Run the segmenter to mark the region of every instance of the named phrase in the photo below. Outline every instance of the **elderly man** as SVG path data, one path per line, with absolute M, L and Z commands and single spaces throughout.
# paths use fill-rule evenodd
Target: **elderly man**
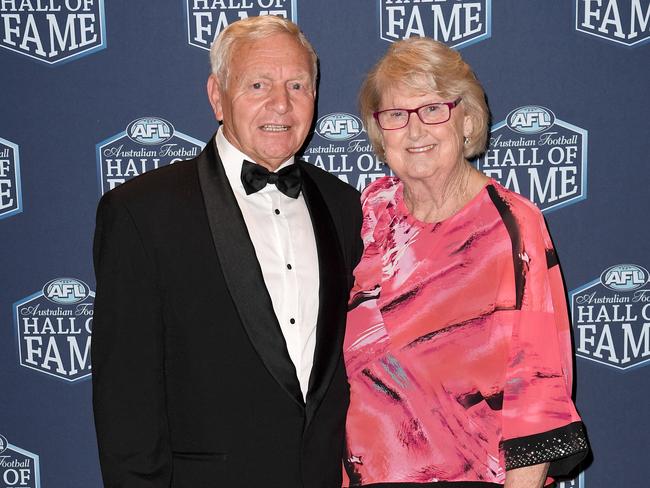
M 208 96 L 221 128 L 198 157 L 147 173 L 107 193 L 99 204 L 94 250 L 97 285 L 92 351 L 94 410 L 103 478 L 107 488 L 340 487 L 344 420 L 348 399 L 348 388 L 340 352 L 352 269 L 359 259 L 361 214 L 356 191 L 328 173 L 293 158 L 306 139 L 313 117 L 317 59 L 312 47 L 295 25 L 279 17 L 257 17 L 235 22 L 223 32 L 212 47 Z

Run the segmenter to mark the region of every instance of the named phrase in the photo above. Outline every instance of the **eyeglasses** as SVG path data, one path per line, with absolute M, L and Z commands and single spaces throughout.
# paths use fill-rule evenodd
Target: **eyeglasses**
M 439 124 L 447 122 L 450 118 L 452 109 L 456 107 L 461 101 L 461 97 L 451 102 L 431 103 L 414 109 L 394 108 L 374 112 L 373 116 L 376 120 L 381 128 L 385 130 L 394 130 L 403 128 L 407 126 L 409 122 L 411 113 L 416 113 L 423 124 L 431 125 Z

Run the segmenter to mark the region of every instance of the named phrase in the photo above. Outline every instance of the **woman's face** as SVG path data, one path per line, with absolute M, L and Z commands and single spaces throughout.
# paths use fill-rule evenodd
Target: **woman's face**
M 430 125 L 422 123 L 416 113 L 411 113 L 407 127 L 394 130 L 381 130 L 386 162 L 394 173 L 407 184 L 411 180 L 420 180 L 443 175 L 464 160 L 463 154 L 464 136 L 471 134 L 472 124 L 471 118 L 465 114 L 462 102 L 452 109 L 450 119 L 445 123 Z M 435 92 L 427 93 L 415 92 L 400 84 L 383 93 L 379 110 L 395 108 L 413 109 L 431 103 L 454 101 L 442 97 Z

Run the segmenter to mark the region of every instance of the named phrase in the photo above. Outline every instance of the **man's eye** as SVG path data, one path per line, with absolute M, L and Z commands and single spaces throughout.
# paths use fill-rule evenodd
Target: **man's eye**
M 251 85 L 253 89 L 257 89 L 255 90 L 262 88 L 262 84 L 260 82 L 256 82 Z
M 299 90 L 302 89 L 303 85 L 300 83 L 296 82 L 291 85 L 291 88 L 295 90 Z

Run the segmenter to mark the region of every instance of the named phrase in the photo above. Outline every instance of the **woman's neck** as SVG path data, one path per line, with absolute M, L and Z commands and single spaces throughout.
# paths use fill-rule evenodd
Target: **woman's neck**
M 463 160 L 445 175 L 438 175 L 425 179 L 404 181 L 404 201 L 410 213 L 418 220 L 430 223 L 439 222 L 454 215 L 479 192 L 487 180 L 485 176 L 472 167 L 467 161 Z

